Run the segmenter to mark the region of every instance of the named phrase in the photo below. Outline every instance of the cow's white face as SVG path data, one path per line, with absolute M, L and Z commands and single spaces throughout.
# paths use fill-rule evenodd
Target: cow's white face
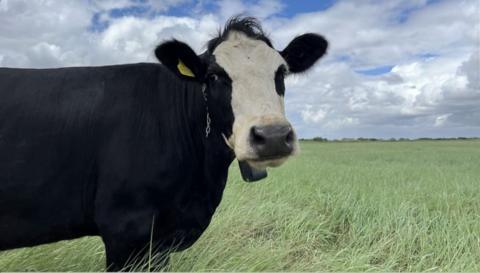
M 255 19 L 235 17 L 228 22 L 223 32 L 209 42 L 207 51 L 199 57 L 187 44 L 175 40 L 162 43 L 154 52 L 160 61 L 182 79 L 196 81 L 204 86 L 208 99 L 208 104 L 214 132 L 223 136 L 226 144 L 233 150 L 238 160 L 245 162 L 257 169 L 278 166 L 299 149 L 294 130 L 286 118 L 284 106 L 284 75 L 305 72 L 326 52 L 327 42 L 321 35 L 309 33 L 294 38 L 286 48 L 280 52 L 273 49 L 270 42 Z
M 280 53 L 267 45 L 264 41 L 253 39 L 241 32 L 233 31 L 229 33 L 228 38 L 217 46 L 213 53 L 216 63 L 224 70 L 231 80 L 231 107 L 233 112 L 234 120 L 232 127 L 232 133 L 227 140 L 229 146 L 233 149 L 238 160 L 247 161 L 253 166 L 264 168 L 268 166 L 277 166 L 284 162 L 286 158 L 297 151 L 298 144 L 293 129 L 285 116 L 284 99 L 283 95 L 284 89 L 283 82 L 279 85 L 275 80 L 276 76 L 279 77 L 278 73 L 287 73 L 288 65 Z M 276 134 L 278 139 L 270 140 L 268 134 L 264 132 L 253 132 L 261 130 L 269 127 L 270 133 Z M 269 145 L 269 141 L 282 142 Z M 276 146 L 268 151 L 269 146 Z

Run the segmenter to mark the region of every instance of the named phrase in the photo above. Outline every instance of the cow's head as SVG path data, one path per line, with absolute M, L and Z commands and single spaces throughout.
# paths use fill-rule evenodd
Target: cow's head
M 186 44 L 175 40 L 165 42 L 158 46 L 155 52 L 158 59 L 181 78 L 201 82 L 206 88 L 212 124 L 223 133 L 226 143 L 234 152 L 238 160 L 246 162 L 257 169 L 278 166 L 298 150 L 298 143 L 294 130 L 285 115 L 284 102 L 284 78 L 289 75 L 306 71 L 326 52 L 327 42 L 322 36 L 312 33 L 304 34 L 293 39 L 283 51 L 276 51 L 254 18 L 232 18 L 217 37 L 209 41 L 206 52 L 199 56 Z

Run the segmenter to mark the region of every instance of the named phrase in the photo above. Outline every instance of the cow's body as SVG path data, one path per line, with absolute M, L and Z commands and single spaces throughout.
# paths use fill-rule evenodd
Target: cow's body
M 107 248 L 128 249 L 143 247 L 149 242 L 151 229 L 158 242 L 164 245 L 180 244 L 180 248 L 187 247 L 195 241 L 207 226 L 220 200 L 226 182 L 228 166 L 233 158 L 233 154 L 220 146 L 209 147 L 208 141 L 215 142 L 215 137 L 205 138 L 205 105 L 199 84 L 180 80 L 159 64 L 135 64 L 117 66 L 36 70 L 30 69 L 0 69 L 0 250 L 24 246 L 29 246 L 87 235 L 101 235 Z
M 206 51 L 198 56 L 187 44 L 175 40 L 165 41 L 155 49 L 155 55 L 162 64 L 134 64 L 113 66 L 48 69 L 22 69 L 0 68 L 0 250 L 30 246 L 88 235 L 100 235 L 105 245 L 108 269 L 120 270 L 132 256 L 142 257 L 150 247 L 159 252 L 190 247 L 207 227 L 223 193 L 229 166 L 235 157 L 241 162 L 242 177 L 247 181 L 254 181 L 266 176 L 265 168 L 279 166 L 297 151 L 298 144 L 294 130 L 284 114 L 284 77 L 292 73 L 301 73 L 309 69 L 326 52 L 327 42 L 321 35 L 309 33 L 294 38 L 284 50 L 276 51 L 255 18 L 233 17 L 219 35 L 208 42 Z

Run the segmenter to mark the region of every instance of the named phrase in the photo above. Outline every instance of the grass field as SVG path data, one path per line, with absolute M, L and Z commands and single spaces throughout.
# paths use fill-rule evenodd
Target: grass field
M 176 271 L 480 271 L 480 141 L 417 141 L 409 142 L 317 143 L 303 141 L 301 155 L 291 160 L 282 168 L 270 170 L 268 180 L 252 184 L 242 183 L 236 163 L 232 165 L 230 176 L 223 200 L 209 229 L 191 249 L 173 255 L 171 270 Z M 104 256 L 103 247 L 99 238 L 91 237 L 32 248 L 0 252 L 0 271 L 104 271 Z

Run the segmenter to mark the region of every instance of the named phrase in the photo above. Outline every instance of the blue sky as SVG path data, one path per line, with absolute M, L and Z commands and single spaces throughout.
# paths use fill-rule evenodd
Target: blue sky
M 320 136 L 330 138 L 355 137 L 437 137 L 480 136 L 480 48 L 480 25 L 478 0 L 346 0 L 304 1 L 282 0 L 199 0 L 76 0 L 68 1 L 0 0 L 0 66 L 17 67 L 51 67 L 85 65 L 103 65 L 134 62 L 156 62 L 152 52 L 154 47 L 163 40 L 174 38 L 187 42 L 200 54 L 204 49 L 204 45 L 230 16 L 241 13 L 258 17 L 277 49 L 285 47 L 295 36 L 307 32 L 321 33 L 330 43 L 328 54 L 307 74 L 287 78 L 286 104 L 287 114 L 301 137 Z
M 299 1 L 288 0 L 290 1 L 282 1 L 284 8 L 277 15 L 288 17 L 292 17 L 300 13 L 306 13 L 314 11 L 321 11 L 327 9 L 335 4 L 337 1 L 333 0 L 311 1 L 307 0 Z M 137 1 L 131 1 L 131 5 L 123 8 L 117 8 L 110 10 L 110 15 L 113 17 L 117 17 L 131 15 L 141 16 L 146 14 L 152 8 L 147 5 L 145 5 L 148 1 L 141 0 Z M 164 11 L 160 12 L 160 14 L 165 14 L 173 16 L 191 16 L 195 14 L 194 10 L 199 4 L 199 2 L 193 1 L 188 1 L 180 4 L 170 7 Z M 218 7 L 214 1 L 203 1 L 202 5 L 202 12 L 218 12 Z M 250 1 L 241 1 L 246 4 L 254 4 L 259 1 L 248 0 Z

